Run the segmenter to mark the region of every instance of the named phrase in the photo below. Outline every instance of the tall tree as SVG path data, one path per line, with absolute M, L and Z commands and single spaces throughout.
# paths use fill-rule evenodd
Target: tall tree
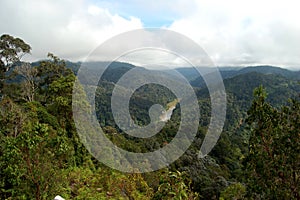
M 30 102 L 34 101 L 35 94 L 37 90 L 37 83 L 36 85 L 37 79 L 37 75 L 38 71 L 36 67 L 32 67 L 30 63 L 24 63 L 20 66 L 17 66 L 14 71 L 15 71 L 16 74 L 21 76 L 23 79 L 23 80 L 20 85 L 21 89 L 21 93 L 22 99 L 28 102 Z
M 245 161 L 247 170 L 248 186 L 250 196 L 254 196 L 265 199 L 300 199 L 300 194 L 299 190 L 300 186 L 300 145 L 300 102 L 293 100 L 290 101 L 290 105 L 277 109 L 273 107 L 265 101 L 266 97 L 266 92 L 261 86 L 254 91 L 255 98 L 249 111 L 248 123 L 251 125 L 252 133 L 249 143 L 249 153 Z
M 55 81 L 56 81 L 62 77 L 65 77 L 69 75 L 73 75 L 75 74 L 71 70 L 66 67 L 66 65 L 65 61 L 59 58 L 53 54 L 48 52 L 48 56 L 49 60 L 47 60 L 41 61 L 39 67 L 37 68 L 38 70 L 37 77 L 41 77 L 38 82 L 39 91 L 41 99 L 40 97 L 39 101 L 50 103 L 47 101 L 52 101 L 50 92 L 49 90 L 49 86 Z
M 16 38 L 7 34 L 3 34 L 0 38 L 0 93 L 2 93 L 2 88 L 3 90 L 5 79 L 5 73 L 11 68 L 13 64 L 21 60 L 22 57 L 26 54 L 30 53 L 31 49 L 30 45 L 29 45 L 19 38 Z

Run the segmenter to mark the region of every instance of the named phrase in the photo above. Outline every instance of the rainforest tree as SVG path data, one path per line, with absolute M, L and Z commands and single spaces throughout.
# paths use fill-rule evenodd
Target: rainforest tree
M 247 120 L 251 128 L 251 135 L 249 143 L 249 154 L 245 160 L 248 180 L 247 179 L 249 196 L 258 196 L 264 199 L 299 199 L 300 177 L 300 145 L 300 102 L 296 100 L 290 100 L 290 104 L 279 109 L 274 108 L 270 104 L 266 102 L 266 92 L 262 86 L 254 90 L 255 98 L 249 111 L 248 112 L 249 116 Z

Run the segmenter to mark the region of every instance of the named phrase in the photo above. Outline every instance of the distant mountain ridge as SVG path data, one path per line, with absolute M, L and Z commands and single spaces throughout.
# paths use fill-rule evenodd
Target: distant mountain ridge
M 248 66 L 244 67 L 238 66 L 231 67 L 231 66 L 222 67 L 218 67 L 220 73 L 224 79 L 230 78 L 241 74 L 245 74 L 251 72 L 255 72 L 263 74 L 275 74 L 283 76 L 290 79 L 296 80 L 300 80 L 300 70 L 296 71 L 283 68 L 275 66 L 267 65 L 260 65 L 256 66 Z M 107 70 L 111 72 L 105 72 L 107 76 L 112 75 L 112 72 L 117 73 L 119 70 L 126 73 L 129 70 L 135 67 L 139 67 L 141 66 L 136 66 L 132 64 L 124 62 L 112 61 L 114 62 L 102 61 L 96 61 L 98 62 L 87 62 L 84 64 L 91 64 L 91 63 L 95 66 L 101 67 L 109 66 Z M 175 75 L 174 70 L 175 70 L 181 74 L 189 81 L 194 85 L 197 81 L 200 75 L 198 71 L 194 68 L 190 67 L 180 67 L 173 70 L 154 70 L 156 71 L 160 71 L 171 74 L 171 75 Z M 84 62 L 77 62 L 65 61 L 67 67 L 71 69 L 76 73 L 83 63 Z M 202 67 L 201 70 L 203 72 L 209 71 L 209 67 Z M 41 61 L 31 63 L 32 66 L 38 66 Z
M 134 68 L 138 67 L 142 69 L 149 70 L 145 68 L 133 65 L 129 63 L 113 61 L 113 62 L 104 61 L 98 62 L 85 62 L 87 63 L 77 62 L 65 61 L 66 67 L 72 70 L 76 74 L 79 69 L 83 64 L 91 66 L 90 69 L 98 68 L 102 69 L 105 67 L 107 67 L 106 71 L 102 75 L 101 79 L 110 82 L 116 83 L 125 73 Z M 234 77 L 240 75 L 249 73 L 254 72 L 266 75 L 270 74 L 279 75 L 291 80 L 300 80 L 300 70 L 294 71 L 274 66 L 266 65 L 262 65 L 260 66 L 236 67 L 220 67 L 218 68 L 223 79 L 223 80 Z M 176 68 L 173 70 L 154 70 L 161 73 L 174 78 L 178 77 L 178 73 L 184 76 L 189 83 L 194 87 L 201 87 L 205 86 L 205 82 L 199 73 L 195 68 L 187 67 L 182 67 L 180 68 Z M 209 67 L 203 67 L 200 72 L 206 73 L 209 71 Z M 41 61 L 31 63 L 32 66 L 39 66 Z M 14 66 L 10 69 L 13 70 Z M 19 66 L 22 63 L 18 63 Z
M 279 75 L 288 79 L 293 80 L 300 80 L 300 71 L 293 71 L 286 69 L 285 69 L 278 67 L 265 65 L 263 66 L 253 66 L 241 68 L 233 69 L 219 68 L 221 76 L 222 76 L 223 80 L 230 78 L 232 78 L 236 76 L 254 72 L 261 74 L 268 75 L 268 74 Z M 205 86 L 205 82 L 201 76 L 199 76 L 195 79 L 190 81 L 192 86 L 197 87 L 201 87 Z

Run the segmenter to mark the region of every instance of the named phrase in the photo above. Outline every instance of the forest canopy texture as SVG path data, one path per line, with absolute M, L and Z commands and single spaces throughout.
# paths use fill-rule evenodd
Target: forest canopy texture
M 47 59 L 31 63 L 23 62 L 21 57 L 31 52 L 31 46 L 19 38 L 5 34 L 0 37 L 0 199 L 53 199 L 57 194 L 66 199 L 300 199 L 300 104 L 299 100 L 300 88 L 300 73 L 270 66 L 254 67 L 221 71 L 227 94 L 227 114 L 224 128 L 218 143 L 210 154 L 202 159 L 198 158 L 198 152 L 207 131 L 210 115 L 210 100 L 207 89 L 199 76 L 190 80 L 198 99 L 201 117 L 197 135 L 192 145 L 176 162 L 166 168 L 150 173 L 127 174 L 109 168 L 92 157 L 80 140 L 73 120 L 72 101 L 73 86 L 80 63 L 66 61 L 49 52 Z M 138 152 L 150 152 L 162 147 L 172 140 L 178 130 L 180 119 L 180 103 L 177 104 L 171 118 L 160 132 L 154 137 L 143 139 L 131 137 L 120 130 L 114 122 L 110 107 L 110 99 L 115 82 L 125 73 L 136 66 L 125 63 L 113 62 L 97 85 L 96 96 L 96 109 L 98 120 L 106 135 L 114 144 L 129 151 Z M 149 123 L 148 108 L 157 103 L 167 107 L 168 103 L 176 101 L 174 95 L 164 87 L 149 84 L 138 89 L 131 99 L 130 106 L 132 119 L 141 126 Z M 188 80 L 190 72 L 187 68 L 179 70 Z M 77 88 L 81 93 L 84 104 L 89 105 L 84 100 L 87 95 L 82 88 Z

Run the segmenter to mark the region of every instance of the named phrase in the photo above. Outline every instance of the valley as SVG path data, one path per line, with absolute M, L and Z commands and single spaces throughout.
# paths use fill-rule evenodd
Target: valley
M 194 74 L 195 70 L 188 68 L 177 69 L 188 81 L 196 95 L 200 114 L 198 131 L 191 145 L 180 158 L 166 168 L 143 174 L 126 174 L 109 168 L 89 154 L 90 149 L 86 148 L 81 142 L 72 119 L 72 87 L 81 63 L 66 62 L 50 54 L 50 60 L 33 63 L 27 70 L 38 71 L 31 82 L 38 88 L 32 92 L 32 99 L 24 98 L 27 94 L 24 89 L 26 81 L 20 74 L 10 77 L 5 86 L 0 104 L 1 141 L 1 156 L 0 160 L 1 172 L 1 198 L 25 196 L 32 199 L 38 191 L 44 195 L 52 196 L 56 194 L 75 199 L 85 199 L 89 197 L 95 199 L 115 198 L 126 199 L 169 199 L 180 193 L 184 194 L 186 199 L 211 199 L 233 197 L 247 197 L 258 195 L 260 191 L 255 189 L 255 185 L 271 184 L 271 182 L 260 182 L 253 166 L 263 158 L 265 163 L 260 170 L 276 169 L 276 165 L 280 160 L 268 160 L 264 153 L 265 144 L 270 146 L 273 155 L 277 155 L 286 162 L 285 167 L 294 167 L 293 173 L 299 174 L 299 155 L 296 154 L 299 137 L 299 108 L 300 80 L 299 71 L 292 71 L 270 66 L 264 66 L 232 68 L 220 68 L 227 95 L 226 118 L 222 133 L 217 144 L 206 158 L 199 158 L 198 153 L 209 126 L 211 114 L 211 104 L 209 92 L 202 78 Z M 95 88 L 95 112 L 98 122 L 107 138 L 116 146 L 129 152 L 141 153 L 154 152 L 170 144 L 180 127 L 182 99 L 177 98 L 169 89 L 158 84 L 146 84 L 133 91 L 129 103 L 129 128 L 135 124 L 143 127 L 150 123 L 149 108 L 158 103 L 167 111 L 157 117 L 165 125 L 153 136 L 145 138 L 134 137 L 127 134 L 115 123 L 111 108 L 111 96 L 120 78 L 131 70 L 137 68 L 146 74 L 153 74 L 161 79 L 169 80 L 180 88 L 184 83 L 169 71 L 153 71 L 126 63 L 114 62 L 109 65 L 96 85 L 87 85 L 96 73 L 90 72 L 91 76 L 82 81 L 82 87 L 79 91 L 82 98 L 80 104 L 88 113 L 91 106 L 84 99 L 90 95 L 88 88 Z M 296 181 L 282 181 L 274 194 L 284 197 L 294 188 L 299 186 L 298 178 Z M 120 160 L 117 154 L 110 154 L 107 161 L 128 163 L 129 160 Z M 261 132 L 276 133 L 276 136 L 267 135 L 269 144 L 265 138 L 259 140 Z M 97 62 L 89 64 L 94 67 L 103 67 L 109 63 Z M 120 89 L 120 97 L 129 90 L 123 85 Z M 274 151 L 279 144 L 284 153 Z M 141 82 L 143 78 L 134 78 L 133 82 Z M 266 127 L 256 120 L 265 120 Z M 252 148 L 257 144 L 262 144 L 262 148 Z M 292 145 L 294 149 L 286 148 L 282 145 Z M 88 133 L 92 138 L 99 133 Z M 45 189 L 37 191 L 37 186 Z M 251 151 L 257 152 L 254 156 Z M 277 176 L 272 175 L 278 181 Z M 269 176 L 264 177 L 273 180 Z M 297 190 L 293 194 L 298 195 Z

